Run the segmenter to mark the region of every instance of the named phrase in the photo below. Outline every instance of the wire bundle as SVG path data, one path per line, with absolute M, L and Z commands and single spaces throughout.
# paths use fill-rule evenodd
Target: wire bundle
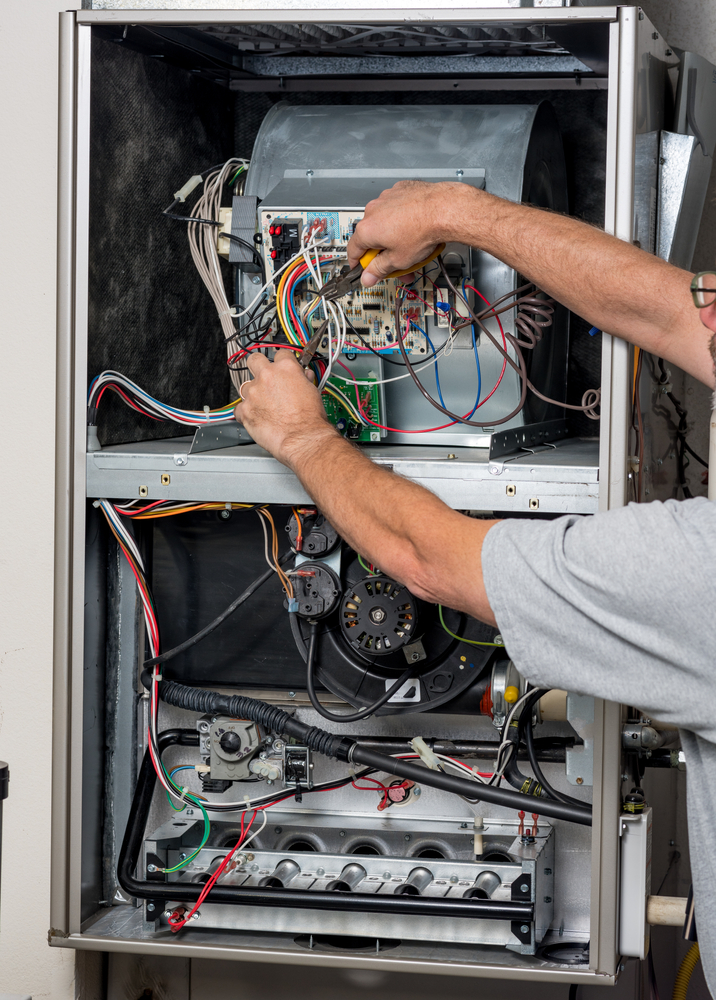
M 236 400 L 212 411 L 207 405 L 201 410 L 191 410 L 178 408 L 157 400 L 126 376 L 111 370 L 105 370 L 91 382 L 88 394 L 88 424 L 95 425 L 98 406 L 106 389 L 115 392 L 128 405 L 136 411 L 157 420 L 163 420 L 195 426 L 230 422 L 234 420 L 233 412 Z
M 237 168 L 245 168 L 248 161 L 232 157 L 220 167 L 209 171 L 204 178 L 203 192 L 195 204 L 190 214 L 192 220 L 188 226 L 188 237 L 191 254 L 198 272 L 213 300 L 218 314 L 225 340 L 229 342 L 235 333 L 234 321 L 227 295 L 217 248 L 219 213 L 224 186 L 229 183 L 232 176 L 236 177 L 239 172 Z M 239 372 L 232 372 L 231 378 L 236 389 L 240 391 L 241 379 Z M 227 348 L 227 353 L 232 354 L 231 348 Z M 206 225 L 207 221 L 217 225 Z

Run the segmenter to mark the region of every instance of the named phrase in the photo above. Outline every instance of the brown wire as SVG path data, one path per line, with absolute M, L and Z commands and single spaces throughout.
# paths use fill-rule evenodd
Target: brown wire
M 523 407 L 527 388 L 540 399 L 550 404 L 563 408 L 584 413 L 589 419 L 599 419 L 596 409 L 600 402 L 601 389 L 590 389 L 583 394 L 581 406 L 552 399 L 539 392 L 527 378 L 525 364 L 519 339 L 506 331 L 504 335 L 514 348 L 520 363 L 518 368 L 507 353 L 474 312 L 465 298 L 453 284 L 447 272 L 441 254 L 437 260 L 447 284 L 452 291 L 465 305 L 471 318 L 488 337 L 505 359 L 523 376 L 524 381 L 521 405 L 510 416 L 499 421 L 485 422 L 491 426 L 495 426 L 506 421 Z M 524 302 L 533 308 L 534 303 L 546 304 L 546 300 L 542 300 L 533 296 L 524 296 Z M 518 298 L 512 303 L 511 308 L 522 307 L 523 299 Z M 482 311 L 481 316 L 490 315 L 492 309 Z M 538 323 L 538 328 L 551 323 L 551 317 L 548 323 Z M 520 287 L 515 294 L 530 286 Z M 472 422 L 455 418 L 469 425 Z M 437 409 L 442 408 L 432 400 Z M 509 296 L 503 296 L 497 304 Z M 396 300 L 396 316 L 398 311 L 398 305 Z M 503 308 L 500 312 L 508 311 Z M 469 322 L 461 325 L 469 325 Z

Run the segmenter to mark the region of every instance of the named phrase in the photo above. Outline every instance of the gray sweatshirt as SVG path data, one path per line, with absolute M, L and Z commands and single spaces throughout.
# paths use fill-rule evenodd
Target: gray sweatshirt
M 644 713 L 679 726 L 688 774 L 688 820 L 692 859 L 698 859 L 698 870 L 693 871 L 697 927 L 704 970 L 709 989 L 716 997 L 716 503 L 698 499 L 634 505 L 589 517 L 567 516 L 553 521 L 505 520 L 488 531 L 483 548 L 483 570 L 487 594 L 511 659 L 533 685 L 565 689 L 639 707 Z

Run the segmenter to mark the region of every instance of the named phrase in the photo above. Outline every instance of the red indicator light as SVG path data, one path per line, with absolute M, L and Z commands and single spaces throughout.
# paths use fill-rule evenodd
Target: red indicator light
M 275 233 L 275 226 L 271 225 L 269 229 L 269 235 L 273 236 Z
M 270 255 L 271 259 L 276 259 L 277 255 L 277 251 L 274 249 L 275 250 L 271 250 Z
M 274 227 L 274 234 L 278 236 L 281 235 L 282 229 L 283 228 L 279 225 L 278 225 Z

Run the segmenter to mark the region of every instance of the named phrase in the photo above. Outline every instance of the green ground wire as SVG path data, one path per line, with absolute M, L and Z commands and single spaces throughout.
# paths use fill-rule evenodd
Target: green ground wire
M 180 870 L 190 864 L 193 860 L 200 852 L 206 843 L 210 834 L 211 826 L 207 811 L 199 799 L 191 793 L 187 793 L 184 797 L 186 802 L 198 807 L 202 813 L 204 821 L 204 829 L 202 841 L 196 850 L 180 863 L 170 868 L 165 868 L 163 872 L 168 873 Z M 162 769 L 167 780 L 172 787 L 176 789 L 178 795 L 182 795 L 182 788 L 175 783 L 162 763 Z M 172 807 L 176 811 L 182 811 L 183 807 L 179 809 L 172 803 L 168 792 L 166 793 Z
M 486 646 L 498 648 L 503 648 L 505 643 L 499 642 L 483 642 L 464 638 L 459 636 L 450 630 L 444 622 L 442 605 L 438 605 L 439 616 L 440 622 L 443 628 L 450 636 L 459 641 L 468 644 L 478 646 Z
M 232 178 L 227 184 L 232 185 L 243 171 L 246 169 L 244 165 L 241 165 Z
M 367 566 L 362 557 L 362 556 L 358 555 L 358 560 L 363 569 L 367 572 L 372 575 L 379 575 L 375 571 L 370 569 L 368 565 Z

